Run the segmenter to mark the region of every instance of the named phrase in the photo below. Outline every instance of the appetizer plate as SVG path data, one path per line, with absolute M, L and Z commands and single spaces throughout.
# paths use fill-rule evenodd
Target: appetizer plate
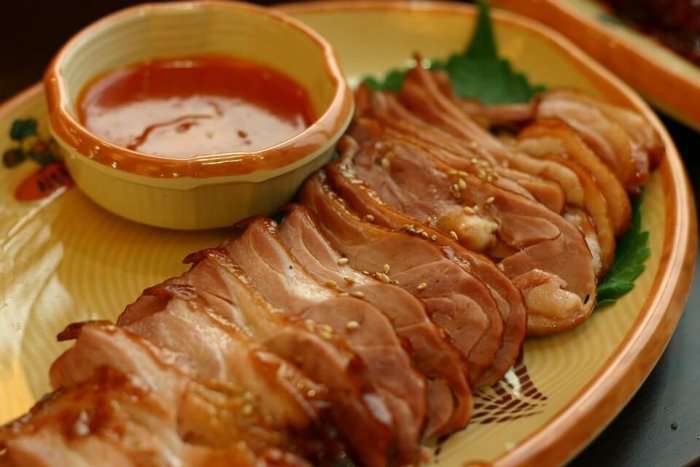
M 667 146 L 667 156 L 648 184 L 643 203 L 643 227 L 650 231 L 651 256 L 634 290 L 614 305 L 599 311 L 580 328 L 557 336 L 526 341 L 524 358 L 499 384 L 478 394 L 474 419 L 468 428 L 435 445 L 434 463 L 443 466 L 472 465 L 547 465 L 564 463 L 590 441 L 619 412 L 654 366 L 678 322 L 688 291 L 695 258 L 697 236 L 692 198 L 679 155 L 658 119 L 637 95 L 561 36 L 533 22 L 508 13 L 496 12 L 493 19 L 501 53 L 537 84 L 576 87 L 611 102 L 637 109 L 654 123 Z M 43 90 L 38 84 L 0 107 L 0 152 L 4 153 L 0 179 L 0 424 L 22 414 L 49 389 L 47 368 L 67 344 L 55 341 L 55 336 L 68 322 L 92 319 L 113 319 L 146 287 L 183 271 L 182 257 L 191 252 L 215 244 L 225 238 L 227 231 L 181 232 L 152 228 L 125 221 L 96 206 L 75 188 L 59 162 L 52 158 Z M 346 2 L 286 6 L 285 10 L 320 32 L 335 46 L 343 68 L 352 85 L 368 74 L 380 74 L 391 68 L 407 64 L 412 52 L 421 51 L 425 57 L 442 58 L 462 48 L 470 36 L 476 13 L 471 7 L 447 4 Z
M 535 19 L 560 31 L 585 51 L 636 89 L 656 106 L 675 118 L 700 131 L 700 67 L 685 59 L 652 37 L 644 34 L 620 20 L 599 0 L 493 0 L 493 4 Z

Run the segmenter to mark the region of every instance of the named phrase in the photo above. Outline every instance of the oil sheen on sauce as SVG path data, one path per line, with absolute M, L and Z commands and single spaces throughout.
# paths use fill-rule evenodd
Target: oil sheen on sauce
M 144 62 L 110 72 L 93 80 L 81 93 L 78 102 L 78 116 L 82 124 L 94 134 L 114 144 L 143 153 L 175 157 L 185 159 L 199 155 L 260 150 L 282 142 L 300 133 L 316 119 L 306 90 L 291 78 L 272 68 L 235 58 L 222 56 L 198 56 L 192 57 Z

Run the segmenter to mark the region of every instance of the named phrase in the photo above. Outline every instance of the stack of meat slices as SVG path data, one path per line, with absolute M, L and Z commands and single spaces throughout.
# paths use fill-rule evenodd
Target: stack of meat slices
M 190 271 L 148 289 L 119 316 L 116 325 L 105 322 L 77 323 L 58 336 L 76 341 L 50 368 L 53 391 L 26 415 L 0 429 L 0 465 L 329 465 L 346 456 L 366 466 L 414 465 L 425 459 L 421 441 L 465 428 L 472 411 L 472 388 L 497 382 L 518 358 L 524 337 L 564 331 L 586 320 L 595 305 L 596 283 L 612 264 L 616 239 L 631 221 L 628 193 L 636 194 L 663 153 L 656 133 L 640 116 L 569 91 L 551 91 L 524 105 L 489 107 L 454 97 L 447 77 L 418 67 L 409 73 L 399 94 L 373 92 L 363 87 L 357 91 L 358 113 L 349 135 L 341 141 L 339 158 L 306 182 L 296 204 L 288 206 L 283 224 L 259 217 L 242 223 L 224 245 L 189 255 Z M 488 132 L 489 127 L 516 130 L 499 139 Z

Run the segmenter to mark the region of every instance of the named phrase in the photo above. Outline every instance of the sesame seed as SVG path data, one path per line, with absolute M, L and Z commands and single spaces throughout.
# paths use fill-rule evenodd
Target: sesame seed
M 388 158 L 385 157 L 381 159 L 381 164 L 385 169 L 389 169 L 390 167 L 390 162 Z
M 423 289 L 427 288 L 427 284 L 428 283 L 422 282 L 417 286 L 417 290 L 425 290 Z
M 343 277 L 344 281 L 349 285 L 353 285 L 355 282 L 355 280 L 350 277 Z
M 399 285 L 399 281 L 394 279 L 391 279 L 391 284 L 395 285 Z
M 495 200 L 496 199 L 492 196 L 491 196 L 487 198 L 486 201 L 487 204 L 493 203 Z
M 337 265 L 345 265 L 349 263 L 349 259 L 345 257 L 342 257 L 337 260 Z
M 346 328 L 349 330 L 355 330 L 355 329 L 359 328 L 359 322 L 352 320 L 348 322 L 347 321 Z
M 242 407 L 241 411 L 243 415 L 248 416 L 252 414 L 253 412 L 253 406 L 250 404 L 246 404 Z
M 362 274 L 366 275 L 370 275 L 369 271 L 365 270 L 364 271 L 363 269 Z
M 457 192 L 461 191 L 460 190 L 460 186 L 456 183 L 451 186 L 452 191 Z
M 325 340 L 331 340 L 332 338 L 332 333 L 323 331 L 322 330 L 319 334 L 321 338 L 322 338 Z
M 390 270 L 391 269 L 389 264 L 384 264 L 383 267 L 383 271 L 385 274 L 389 274 Z
M 343 297 L 347 297 L 351 295 L 350 294 L 346 292 L 343 292 L 339 293 L 339 296 Z
M 334 281 L 327 281 L 323 284 L 326 286 L 332 288 L 337 288 L 337 283 Z
M 472 214 L 474 213 L 474 209 L 472 207 L 468 206 L 464 206 L 463 211 L 468 214 Z
M 429 234 L 425 231 L 421 231 L 420 234 L 423 238 L 427 239 L 429 238 Z
M 433 241 L 437 241 L 437 235 L 434 234 L 429 238 Z
M 457 234 L 454 230 L 450 230 L 450 232 L 449 233 L 452 238 L 457 241 L 459 238 Z
M 375 218 L 373 215 L 369 214 L 365 215 L 365 220 L 369 222 L 374 222 Z
M 358 298 L 364 298 L 365 296 L 365 294 L 363 292 L 359 291 L 354 291 L 349 294 L 352 296 Z
M 307 392 L 307 397 L 312 398 L 314 398 L 317 394 L 317 392 L 313 389 L 309 389 Z
M 387 274 L 383 273 L 377 273 L 376 276 L 379 280 L 385 283 L 390 283 L 391 280 Z
M 466 189 L 467 185 L 465 180 L 462 178 L 460 178 L 458 183 L 460 188 L 463 190 Z

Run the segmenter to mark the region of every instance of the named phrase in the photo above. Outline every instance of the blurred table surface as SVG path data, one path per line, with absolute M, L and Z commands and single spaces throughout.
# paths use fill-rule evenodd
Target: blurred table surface
M 594 466 L 672 466 L 685 466 L 700 458 L 700 281 L 696 278 L 682 319 L 674 336 L 654 371 L 626 407 L 603 433 L 570 464 L 575 467 Z M 140 2 L 105 0 L 23 0 L 3 3 L 2 10 L 5 19 L 0 31 L 1 56 L 0 63 L 0 100 L 4 100 L 40 79 L 46 65 L 55 51 L 77 30 L 103 15 L 127 5 Z M 700 192 L 700 134 L 668 118 L 662 116 L 685 161 L 696 195 Z

